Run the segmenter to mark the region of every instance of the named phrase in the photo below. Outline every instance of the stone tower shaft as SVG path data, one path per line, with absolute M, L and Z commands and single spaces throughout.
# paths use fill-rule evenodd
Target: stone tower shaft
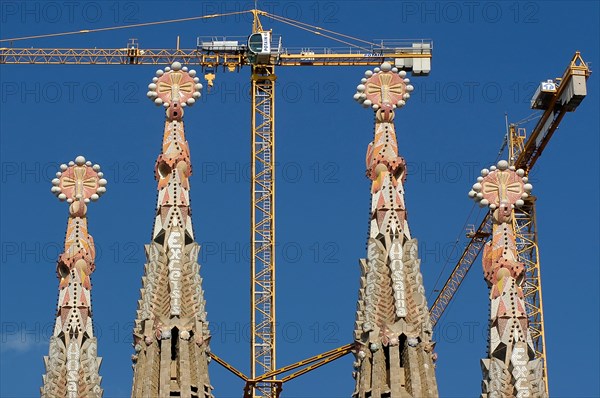
M 369 145 L 366 158 L 367 176 L 371 181 L 371 203 L 369 237 L 367 244 L 367 259 L 360 259 L 361 277 L 354 337 L 356 343 L 354 373 L 356 384 L 353 396 L 357 398 L 378 397 L 402 398 L 438 397 L 434 366 L 432 333 L 418 255 L 418 241 L 411 237 L 407 219 L 403 184 L 406 177 L 406 162 L 398 153 L 398 147 L 393 121 L 395 108 L 404 106 L 413 88 L 406 77 L 406 72 L 393 68 L 386 62 L 380 68 L 367 72 L 357 89 L 356 100 L 376 111 L 375 139 Z
M 148 96 L 158 105 L 162 105 L 167 109 L 161 153 L 158 157 L 155 168 L 158 194 L 152 241 L 144 247 L 147 259 L 134 328 L 134 372 L 132 397 L 167 397 L 208 398 L 213 396 L 208 371 L 210 338 L 198 261 L 200 247 L 195 241 L 191 218 L 189 178 L 192 172 L 189 147 L 185 137 L 183 119 L 184 107 L 193 105 L 199 96 L 201 87 L 193 72 L 175 62 L 169 69 L 159 70 L 149 87 Z
M 50 340 L 49 355 L 44 357 L 46 372 L 43 377 L 43 385 L 40 390 L 41 398 L 101 398 L 103 393 L 99 371 L 101 360 L 97 355 L 97 340 L 94 335 L 91 304 L 91 276 L 95 268 L 95 250 L 94 241 L 87 228 L 87 205 L 91 200 L 96 201 L 106 190 L 106 183 L 98 165 L 93 165 L 82 156 L 78 156 L 75 161 L 60 166 L 61 170 L 53 181 L 52 191 L 60 200 L 69 202 L 69 215 L 63 253 L 59 256 L 57 264 L 57 275 L 59 279 L 59 294 L 55 326 Z

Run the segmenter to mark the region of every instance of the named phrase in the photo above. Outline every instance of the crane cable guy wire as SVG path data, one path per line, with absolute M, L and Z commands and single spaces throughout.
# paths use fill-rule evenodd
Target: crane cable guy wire
M 44 38 L 91 33 L 116 30 L 158 25 L 164 24 L 184 22 L 196 20 L 207 19 L 251 13 L 251 10 L 241 11 L 217 14 L 214 14 L 184 18 L 158 21 L 118 26 L 93 29 L 87 29 L 75 31 L 28 36 L 4 39 L 0 39 L 1 42 L 19 41 L 40 38 Z
M 255 10 L 248 10 L 225 13 L 211 14 L 207 15 L 167 20 L 149 22 L 125 25 L 92 29 L 84 29 L 76 31 L 63 32 L 19 37 L 0 39 L 0 42 L 10 42 L 44 38 L 83 34 L 125 29 L 183 22 L 229 16 L 244 14 L 250 14 Z M 259 14 L 265 16 L 274 20 L 288 25 L 344 44 L 353 47 L 363 50 L 370 51 L 370 49 L 335 37 L 321 32 L 321 31 L 367 44 L 375 47 L 375 43 L 313 25 L 263 11 Z
M 303 22 L 280 16 L 266 12 L 261 12 L 261 15 L 263 15 L 282 23 L 284 23 L 297 28 L 308 31 L 313 34 L 325 37 L 342 43 L 348 45 L 365 50 L 370 50 L 361 46 L 321 33 L 320 31 L 333 34 L 338 36 L 363 43 L 372 46 L 376 46 L 376 44 L 372 42 L 351 36 L 330 30 Z

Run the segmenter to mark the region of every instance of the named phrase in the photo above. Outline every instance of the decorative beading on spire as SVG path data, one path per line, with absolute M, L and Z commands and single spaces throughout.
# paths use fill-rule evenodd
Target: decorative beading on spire
M 523 206 L 533 188 L 522 169 L 517 170 L 505 160 L 501 160 L 496 165 L 482 171 L 468 195 L 483 207 L 488 207 L 492 212 L 493 225 L 492 230 L 492 240 L 484 246 L 482 262 L 485 280 L 490 288 L 490 334 L 488 351 L 489 357 L 482 360 L 483 379 L 482 388 L 482 398 L 502 397 L 546 397 L 542 373 L 542 363 L 540 359 L 535 359 L 535 351 L 528 327 L 528 320 L 523 290 L 525 275 L 524 264 L 519 261 L 516 241 L 513 230 L 513 217 L 515 207 Z
M 134 372 L 132 397 L 165 397 L 174 396 L 208 398 L 213 396 L 208 373 L 210 335 L 206 313 L 202 279 L 199 274 L 200 266 L 197 261 L 200 247 L 195 241 L 191 217 L 189 179 L 192 173 L 190 154 L 182 120 L 185 107 L 193 105 L 200 96 L 201 86 L 195 72 L 175 61 L 171 66 L 156 72 L 147 95 L 155 104 L 166 108 L 166 117 L 161 152 L 154 167 L 158 193 L 154 225 L 151 243 L 145 246 L 147 260 L 134 329 L 134 347 L 135 353 L 132 357 Z
M 60 170 L 52 181 L 52 191 L 60 200 L 69 202 L 69 217 L 63 253 L 59 257 L 57 265 L 57 275 L 59 279 L 59 294 L 56 323 L 50 341 L 49 355 L 45 357 L 46 373 L 43 377 L 41 396 L 45 398 L 76 398 L 81 397 L 98 398 L 102 396 L 103 391 L 100 386 L 101 378 L 98 373 L 101 361 L 97 354 L 97 341 L 93 333 L 91 302 L 91 284 L 90 277 L 95 268 L 95 250 L 93 238 L 87 232 L 87 204 L 98 199 L 106 190 L 107 181 L 103 178 L 99 165 L 93 165 L 82 156 L 78 156 L 75 160 L 60 166 Z
M 398 146 L 393 122 L 395 109 L 404 106 L 413 89 L 404 71 L 399 71 L 386 62 L 372 71 L 367 71 L 353 98 L 364 106 L 372 108 L 376 113 L 375 138 L 368 146 L 366 158 L 367 176 L 372 182 L 372 192 L 369 237 L 367 245 L 367 258 L 360 261 L 362 274 L 354 336 L 356 343 L 354 373 L 356 385 L 353 397 L 359 398 L 388 396 L 392 398 L 419 397 L 437 397 L 437 386 L 434 373 L 432 332 L 420 269 L 417 240 L 411 237 L 406 216 L 403 185 L 406 175 L 406 162 L 398 153 Z

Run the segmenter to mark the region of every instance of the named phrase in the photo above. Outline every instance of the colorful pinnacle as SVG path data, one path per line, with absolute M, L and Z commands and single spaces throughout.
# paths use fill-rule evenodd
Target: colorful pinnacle
M 354 98 L 366 107 L 371 107 L 376 113 L 375 137 L 368 147 L 366 156 L 367 176 L 372 182 L 371 217 L 366 259 L 361 259 L 361 280 L 354 335 L 356 347 L 353 377 L 357 380 L 352 397 L 359 398 L 387 396 L 393 398 L 438 397 L 434 366 L 434 344 L 431 339 L 432 332 L 421 272 L 417 240 L 411 237 L 406 216 L 403 184 L 406 177 L 406 162 L 399 156 L 394 124 L 394 109 L 405 104 L 412 90 L 404 71 L 399 72 L 388 63 L 384 63 L 373 71 L 367 71 Z
M 183 108 L 194 104 L 200 96 L 201 85 L 193 70 L 189 70 L 177 62 L 158 72 L 149 87 L 148 97 L 158 105 L 162 105 L 167 109 L 162 144 L 162 153 L 158 156 L 155 166 L 158 196 L 151 244 L 144 245 L 147 259 L 133 332 L 135 353 L 132 357 L 134 371 L 132 397 L 138 398 L 170 396 L 212 398 L 212 391 L 208 371 L 210 349 L 209 345 L 210 337 L 201 278 L 199 274 L 200 266 L 197 261 L 200 247 L 195 241 L 191 217 L 189 178 L 192 172 L 189 147 L 185 135 L 183 119 Z
M 69 203 L 69 217 L 63 253 L 59 257 L 57 267 L 57 275 L 59 279 L 59 295 L 57 315 L 53 334 L 50 339 L 49 355 L 45 357 L 46 371 L 41 389 L 41 397 L 46 398 L 62 397 L 73 398 L 83 396 L 94 398 L 100 398 L 103 392 L 100 386 L 101 378 L 98 373 L 101 361 L 97 354 L 97 341 L 93 333 L 91 303 L 91 282 L 90 277 L 95 268 L 95 251 L 94 240 L 87 230 L 87 204 L 91 200 L 97 200 L 106 190 L 106 181 L 103 177 L 99 165 L 93 165 L 82 156 L 78 156 L 74 161 L 60 166 L 61 171 L 57 172 L 51 191 L 61 200 Z
M 519 261 L 516 241 L 512 226 L 514 208 L 523 206 L 532 188 L 523 170 L 510 167 L 507 161 L 501 160 L 496 165 L 482 171 L 468 195 L 483 207 L 487 206 L 493 212 L 492 240 L 484 246 L 482 262 L 485 280 L 490 288 L 490 332 L 488 352 L 489 357 L 482 360 L 483 378 L 481 398 L 504 397 L 547 397 L 542 375 L 542 361 L 536 358 L 532 338 L 529 333 L 526 306 L 523 290 L 525 275 L 524 264 Z

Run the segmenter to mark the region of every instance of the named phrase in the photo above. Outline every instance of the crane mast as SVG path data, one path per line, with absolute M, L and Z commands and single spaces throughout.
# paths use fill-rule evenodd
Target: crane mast
M 582 58 L 580 53 L 576 52 L 562 76 L 553 81 L 542 82 L 531 102 L 531 108 L 544 111 L 540 119 L 527 139 L 525 130 L 512 123 L 509 127 L 508 138 L 509 164 L 529 173 L 537 161 L 567 112 L 574 112 L 586 95 L 586 81 L 592 72 Z M 544 382 L 548 393 L 547 359 L 546 355 L 540 265 L 535 208 L 536 196 L 529 196 L 521 208 L 516 208 L 513 219 L 513 228 L 516 241 L 518 260 L 525 265 L 525 281 L 523 286 L 529 331 L 532 337 L 537 358 L 542 358 Z M 492 217 L 488 212 L 477 229 L 466 236 L 470 239 L 453 271 L 430 308 L 431 321 L 435 327 L 450 303 L 491 233 Z

